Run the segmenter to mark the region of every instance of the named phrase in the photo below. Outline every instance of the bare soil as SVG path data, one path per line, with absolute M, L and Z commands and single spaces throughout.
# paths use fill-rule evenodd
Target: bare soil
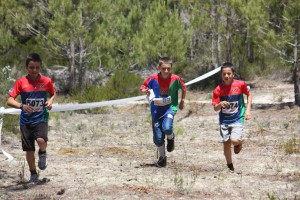
M 32 185 L 26 183 L 29 177 L 28 167 L 24 160 L 24 153 L 21 149 L 20 139 L 13 134 L 3 133 L 3 143 L 2 148 L 14 156 L 15 160 L 8 163 L 4 155 L 0 153 L 0 199 L 141 199 L 270 199 L 300 199 L 300 149 L 299 144 L 300 120 L 299 107 L 292 106 L 293 98 L 293 86 L 285 83 L 268 83 L 252 88 L 253 100 L 252 119 L 245 122 L 243 150 L 238 154 L 233 156 L 233 162 L 237 172 L 231 173 L 227 171 L 222 147 L 219 136 L 218 115 L 212 108 L 210 102 L 211 92 L 189 92 L 185 109 L 177 112 L 174 123 L 176 138 L 174 151 L 168 154 L 168 164 L 166 168 L 156 168 L 154 164 L 157 159 L 156 148 L 152 141 L 151 119 L 148 104 L 144 102 L 133 102 L 123 105 L 98 108 L 96 115 L 89 111 L 51 113 L 48 149 L 48 169 L 39 172 L 40 184 Z

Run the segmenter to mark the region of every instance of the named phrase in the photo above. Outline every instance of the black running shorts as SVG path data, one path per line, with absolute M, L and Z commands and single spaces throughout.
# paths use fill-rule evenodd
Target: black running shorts
M 44 122 L 43 122 L 41 123 L 40 123 L 32 125 L 24 125 L 20 127 L 21 133 L 22 145 L 23 151 L 35 151 L 35 140 L 38 138 L 43 138 L 47 143 L 48 139 L 48 123 Z

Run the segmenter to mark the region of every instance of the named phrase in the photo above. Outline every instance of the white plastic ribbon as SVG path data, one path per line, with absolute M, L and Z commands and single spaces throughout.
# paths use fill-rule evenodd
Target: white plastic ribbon
M 8 158 L 7 161 L 12 161 L 14 159 L 13 156 L 10 155 L 10 154 L 3 150 L 1 145 L 2 143 L 2 133 L 3 119 L 1 114 L 0 117 L 0 147 L 2 151 L 3 154 Z M 3 106 L 2 108 L 1 106 L 0 110 L 4 110 Z
M 192 80 L 186 83 L 186 87 L 187 86 L 194 83 L 198 82 L 207 78 L 217 73 L 221 70 L 221 67 L 219 67 L 207 73 L 200 76 L 199 77 Z
M 49 112 L 53 112 L 70 111 L 78 110 L 95 108 L 105 106 L 120 104 L 128 103 L 128 102 L 140 100 L 145 99 L 145 95 L 142 95 L 144 96 L 140 96 L 127 98 L 122 99 L 114 100 L 99 102 L 86 103 L 66 104 L 54 104 Z M 21 112 L 21 110 L 20 109 L 12 108 L 7 108 L 9 109 L 1 110 L 0 109 L 0 114 L 20 114 Z

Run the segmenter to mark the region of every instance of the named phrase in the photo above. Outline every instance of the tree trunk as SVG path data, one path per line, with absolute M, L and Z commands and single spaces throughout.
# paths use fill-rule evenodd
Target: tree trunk
M 227 28 L 226 39 L 227 44 L 226 47 L 226 61 L 228 62 L 232 62 L 231 59 L 231 11 L 229 6 L 228 5 L 227 12 L 227 21 L 226 30 Z
M 218 32 L 218 39 L 217 43 L 218 53 L 218 64 L 220 65 L 223 60 L 222 53 L 222 37 L 221 33 Z
M 194 35 L 196 34 L 193 34 L 191 38 L 190 47 L 190 62 L 193 60 L 194 56 L 194 46 L 193 48 L 194 44 L 194 40 L 195 36 Z
M 84 48 L 82 38 L 80 35 L 79 40 L 80 48 L 79 52 L 80 50 L 79 57 L 79 73 L 78 82 L 80 90 L 81 97 L 83 94 L 83 88 L 85 73 L 85 67 L 83 62 L 84 52 Z
M 253 46 L 252 41 L 250 35 L 250 31 L 249 22 L 248 25 L 246 35 L 246 46 L 247 58 L 250 63 L 253 63 L 254 61 L 253 50 Z
M 213 22 L 211 26 L 211 60 L 212 65 L 215 69 L 217 67 L 219 63 L 218 61 L 217 52 L 218 28 L 218 21 L 217 4 L 216 0 L 214 0 L 212 1 L 213 5 L 211 12 L 212 20 Z
M 299 76 L 298 59 L 298 47 L 299 27 L 299 22 L 298 24 L 296 19 L 295 22 L 295 26 L 294 43 L 294 62 L 293 75 L 294 89 L 295 101 L 295 105 L 299 106 L 300 108 L 300 104 L 299 87 Z
M 71 39 L 70 44 L 70 52 L 68 54 L 68 58 L 70 63 L 69 68 L 69 75 L 68 86 L 68 90 L 70 91 L 74 88 L 76 81 L 76 75 L 75 58 L 75 45 L 73 41 Z

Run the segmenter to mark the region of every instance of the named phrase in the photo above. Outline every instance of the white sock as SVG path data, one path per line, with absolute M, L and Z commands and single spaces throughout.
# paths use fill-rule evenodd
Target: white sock
M 157 148 L 160 158 L 161 156 L 164 157 L 165 155 L 165 144 L 163 144 L 163 145 Z
M 173 133 L 169 135 L 167 135 L 167 139 L 171 140 L 172 139 L 174 138 L 174 133 Z

